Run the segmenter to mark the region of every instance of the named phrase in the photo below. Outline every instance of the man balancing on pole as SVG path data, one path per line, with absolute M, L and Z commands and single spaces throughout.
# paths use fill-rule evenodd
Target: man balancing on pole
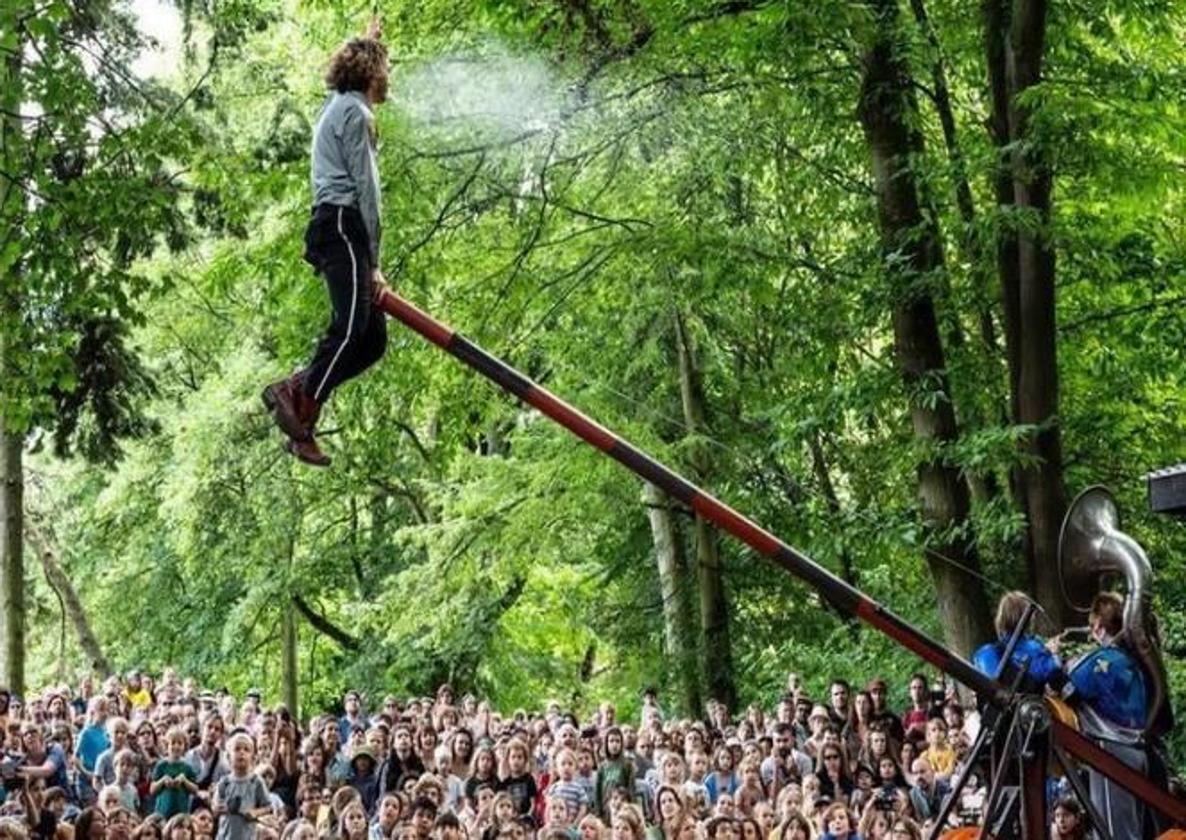
M 377 15 L 372 20 L 365 37 L 350 40 L 333 55 L 324 80 L 332 91 L 324 104 L 313 135 L 311 171 L 313 198 L 312 216 L 305 232 L 305 259 L 324 277 L 332 306 L 332 320 L 309 365 L 291 377 L 269 384 L 261 398 L 288 439 L 285 447 L 300 460 L 316 466 L 328 466 L 331 458 L 322 452 L 314 436 L 320 410 L 336 387 L 363 372 L 383 356 L 387 342 L 385 315 L 373 304 L 387 287 L 379 267 L 380 215 L 380 187 L 376 155 L 376 135 L 373 108 L 386 100 L 388 89 L 387 53 Z

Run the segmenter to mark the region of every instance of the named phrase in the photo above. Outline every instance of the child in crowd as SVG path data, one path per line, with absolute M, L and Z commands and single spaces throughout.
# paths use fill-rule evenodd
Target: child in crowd
M 338 840 L 368 840 L 368 822 L 366 813 L 361 803 L 356 801 L 346 806 L 339 818 L 337 836 Z
M 252 771 L 254 756 L 254 742 L 245 732 L 238 732 L 228 739 L 227 748 L 230 758 L 230 772 L 219 781 L 216 787 L 212 807 L 218 816 L 217 840 L 254 840 L 258 819 L 270 813 L 271 808 L 267 790 L 262 780 Z
M 921 755 L 927 759 L 937 778 L 944 780 L 950 777 L 954 770 L 957 758 L 956 752 L 948 742 L 948 724 L 943 717 L 936 716 L 928 720 L 926 727 L 926 736 L 927 748 Z
M 861 840 L 855 821 L 847 806 L 840 802 L 835 802 L 825 808 L 822 814 L 820 822 L 825 831 L 819 840 Z
M 1067 798 L 1058 801 L 1053 810 L 1050 832 L 1050 840 L 1083 840 L 1086 834 L 1086 828 L 1084 824 L 1082 808 L 1077 801 L 1071 798 Z
M 575 752 L 567 747 L 561 747 L 555 752 L 553 762 L 555 769 L 555 776 L 547 791 L 550 796 L 559 796 L 571 806 L 575 815 L 574 823 L 580 820 L 590 809 L 591 805 L 586 788 L 576 780 L 577 761 Z
M 734 795 L 740 786 L 740 781 L 734 770 L 734 761 L 732 751 L 726 746 L 720 746 L 714 754 L 713 771 L 704 780 L 704 785 L 708 793 L 708 800 L 711 805 L 715 805 L 719 797 L 723 794 Z
M 188 741 L 185 730 L 176 726 L 168 730 L 165 739 L 165 757 L 156 763 L 153 769 L 150 793 L 154 798 L 154 812 L 167 820 L 189 812 L 191 795 L 198 791 L 195 772 L 192 766 L 183 759 Z M 192 825 L 185 830 L 192 831 Z
M 192 819 L 188 813 L 178 813 L 168 819 L 162 833 L 162 840 L 191 840 L 194 836 Z
M 505 772 L 498 782 L 498 790 L 509 794 L 514 805 L 516 813 L 521 816 L 529 816 L 538 791 L 535 780 L 528 768 L 530 756 L 526 742 L 515 738 L 506 747 L 506 767 Z
M 120 805 L 131 815 L 137 815 L 140 811 L 140 798 L 136 783 L 139 764 L 136 753 L 130 749 L 124 748 L 115 755 L 115 786 L 119 788 L 120 794 Z
M 577 769 L 576 780 L 585 789 L 587 801 L 591 803 L 595 803 L 596 791 L 596 764 L 593 750 L 587 746 L 583 745 L 577 749 Z

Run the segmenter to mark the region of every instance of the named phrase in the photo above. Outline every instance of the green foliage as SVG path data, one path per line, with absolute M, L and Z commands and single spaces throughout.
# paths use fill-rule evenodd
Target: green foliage
M 991 192 L 996 151 L 984 129 L 984 61 L 978 23 L 963 4 L 943 0 L 927 4 L 942 50 L 939 55 L 909 17 L 902 18 L 912 67 L 929 88 L 933 61 L 943 60 L 952 87 L 959 142 L 977 212 L 970 225 L 958 215 L 954 197 L 959 170 L 947 155 L 935 110 L 923 99 L 922 126 L 927 151 L 916 163 L 949 249 L 942 275 L 919 279 L 936 299 L 948 352 L 950 394 L 924 378 L 907 394 L 895 369 L 865 141 L 855 117 L 862 41 L 871 22 L 854 4 L 755 4 L 734 14 L 708 2 L 598 4 L 590 19 L 573 20 L 562 4 L 386 2 L 387 32 L 394 40 L 393 102 L 379 111 L 388 279 L 414 300 L 606 424 L 682 470 L 706 451 L 713 462 L 712 490 L 837 572 L 850 563 L 860 585 L 929 632 L 939 633 L 924 561 L 934 541 L 919 525 L 915 468 L 924 455 L 938 454 L 972 478 L 974 534 L 994 589 L 1024 584 L 1018 558 L 1024 523 L 1007 493 L 1019 442 L 1033 429 L 1009 426 L 993 231 L 1034 224 L 997 209 Z M 308 166 L 303 158 L 328 50 L 361 26 L 336 4 L 233 5 L 194 22 L 194 39 L 217 37 L 226 50 L 171 121 L 148 117 L 89 153 L 111 161 L 65 186 L 44 175 L 37 189 L 57 191 L 72 210 L 39 204 L 30 219 L 30 373 L 20 403 L 52 416 L 40 394 L 79 393 L 94 371 L 66 363 L 85 313 L 138 315 L 131 337 L 155 390 L 124 393 L 95 416 L 144 412 L 143 423 L 111 426 L 120 434 L 151 431 L 110 471 L 62 466 L 45 457 L 70 569 L 112 659 L 121 664 L 174 665 L 233 687 L 279 684 L 279 623 L 294 595 L 343 634 L 347 647 L 304 622 L 299 649 L 305 703 L 330 703 L 344 687 L 422 692 L 446 678 L 512 707 L 550 695 L 584 706 L 606 696 L 629 708 L 643 684 L 664 682 L 662 606 L 652 546 L 636 480 L 393 324 L 388 358 L 342 390 L 327 410 L 323 438 L 336 457 L 334 469 L 311 473 L 280 453 L 277 435 L 257 403 L 264 383 L 304 362 L 327 315 L 323 288 L 300 259 Z M 1130 529 L 1151 550 L 1177 697 L 1186 689 L 1180 526 L 1143 514 L 1141 472 L 1180 458 L 1185 254 L 1181 168 L 1185 116 L 1178 58 L 1185 19 L 1177 4 L 1077 3 L 1052 21 L 1048 81 L 1027 95 L 1055 164 L 1064 446 L 1071 489 L 1105 481 L 1120 492 Z M 742 699 L 771 701 L 792 669 L 817 693 L 834 673 L 862 683 L 877 672 L 902 685 L 919 664 L 870 632 L 842 623 L 817 596 L 731 541 L 723 544 Z M 682 417 L 672 313 L 683 311 L 702 355 L 708 431 L 691 436 Z M 911 432 L 910 406 L 952 400 L 964 434 L 940 453 L 920 453 Z M 48 72 L 31 81 L 63 108 L 99 93 L 58 87 Z M 520 71 L 542 81 L 564 107 L 515 95 Z M 451 96 L 483 96 L 490 112 L 467 120 L 448 110 Z M 185 253 L 144 260 L 163 232 L 174 232 Z M 152 91 L 175 108 L 203 64 L 174 81 L 183 92 Z M 118 155 L 115 143 L 157 149 L 155 157 Z M 979 316 L 987 310 L 999 337 L 981 341 Z M 79 256 L 98 246 L 109 260 L 97 265 Z

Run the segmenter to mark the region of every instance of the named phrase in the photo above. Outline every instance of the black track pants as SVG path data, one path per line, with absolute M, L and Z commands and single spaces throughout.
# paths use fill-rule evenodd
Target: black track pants
M 305 234 L 306 258 L 325 279 L 332 307 L 331 322 L 302 378 L 304 391 L 319 402 L 325 402 L 337 386 L 361 373 L 380 359 L 385 352 L 387 337 L 384 313 L 374 306 L 372 298 L 372 271 L 368 240 L 361 216 L 356 208 L 324 204 L 316 206 Z

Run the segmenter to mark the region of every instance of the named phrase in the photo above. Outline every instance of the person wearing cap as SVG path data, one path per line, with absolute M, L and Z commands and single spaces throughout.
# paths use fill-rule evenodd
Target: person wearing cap
M 900 719 L 888 706 L 888 682 L 884 679 L 879 677 L 870 681 L 866 690 L 872 700 L 873 708 L 871 722 L 880 725 L 890 736 L 896 742 L 900 744 L 904 737 L 904 729 Z
M 351 776 L 349 783 L 359 794 L 364 808 L 369 816 L 373 814 L 379 798 L 379 778 L 376 772 L 377 762 L 374 754 L 368 746 L 362 745 L 354 750 L 350 760 Z
M 803 746 L 805 751 L 814 759 L 823 745 L 826 728 L 830 720 L 827 707 L 817 703 L 812 709 L 808 719 L 810 734 Z

